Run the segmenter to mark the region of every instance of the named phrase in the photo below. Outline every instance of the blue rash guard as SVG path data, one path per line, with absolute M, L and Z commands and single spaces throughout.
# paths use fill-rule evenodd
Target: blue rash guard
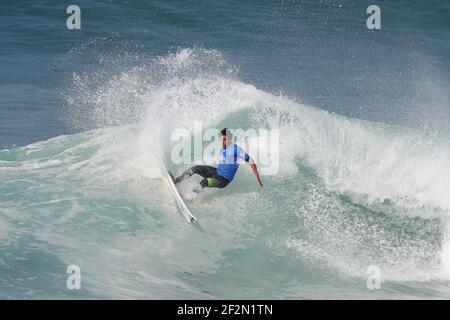
M 217 167 L 217 174 L 223 177 L 229 181 L 232 181 L 238 169 L 241 160 L 248 162 L 249 160 L 249 155 L 243 150 L 235 144 L 231 144 L 226 148 L 222 148 L 220 156 L 219 163 Z

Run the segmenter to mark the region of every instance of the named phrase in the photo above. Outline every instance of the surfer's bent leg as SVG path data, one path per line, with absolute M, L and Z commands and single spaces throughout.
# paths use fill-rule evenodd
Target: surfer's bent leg
M 216 175 L 216 168 L 211 166 L 200 165 L 196 165 L 192 167 L 191 167 L 185 171 L 185 172 L 175 179 L 175 183 L 179 183 L 185 179 L 193 175 L 193 174 L 197 174 L 201 176 L 206 179 L 206 178 L 210 178 Z

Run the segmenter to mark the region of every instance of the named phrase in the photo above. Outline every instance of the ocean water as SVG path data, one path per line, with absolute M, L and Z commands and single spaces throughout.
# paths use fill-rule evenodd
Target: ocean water
M 368 1 L 76 1 L 81 10 L 81 30 L 67 30 L 67 4 L 59 1 L 1 1 L 0 18 L 0 299 L 94 298 L 143 299 L 450 299 L 450 42 L 450 3 L 446 1 L 377 1 L 381 11 L 381 30 L 369 31 L 366 26 Z M 207 190 L 188 203 L 199 223 L 188 225 L 178 211 L 163 172 L 160 153 L 169 156 L 174 144 L 169 137 L 175 129 L 192 128 L 193 121 L 201 121 L 205 128 L 279 129 L 279 171 L 263 178 L 264 188 L 258 187 L 249 168 L 243 164 L 231 185 L 221 190 Z M 69 290 L 66 285 L 68 265 L 81 267 L 81 289 Z M 374 266 L 380 273 L 380 289 L 368 289 Z M 171 164 L 171 169 L 178 174 L 187 166 Z

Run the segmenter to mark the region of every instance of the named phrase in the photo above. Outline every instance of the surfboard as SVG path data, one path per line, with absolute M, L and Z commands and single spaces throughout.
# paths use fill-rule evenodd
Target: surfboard
M 173 192 L 177 205 L 177 206 L 183 215 L 186 220 L 190 223 L 194 223 L 197 219 L 191 212 L 185 203 L 175 184 L 175 180 L 173 176 L 169 170 L 168 170 L 165 162 L 163 158 L 163 164 L 167 175 L 167 179 L 169 183 L 170 187 Z

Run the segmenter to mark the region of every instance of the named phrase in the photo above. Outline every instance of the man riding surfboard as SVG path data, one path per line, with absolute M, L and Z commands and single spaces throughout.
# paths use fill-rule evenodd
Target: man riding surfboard
M 198 193 L 204 188 L 224 188 L 232 181 L 239 167 L 239 159 L 249 163 L 258 183 L 263 186 L 257 167 L 254 161 L 245 151 L 235 144 L 231 143 L 232 135 L 228 128 L 224 128 L 220 133 L 220 140 L 222 148 L 221 147 L 220 159 L 217 168 L 205 165 L 196 165 L 191 167 L 174 180 L 176 184 L 177 184 L 195 174 L 197 174 L 203 177 L 198 187 L 194 189 L 194 192 Z

